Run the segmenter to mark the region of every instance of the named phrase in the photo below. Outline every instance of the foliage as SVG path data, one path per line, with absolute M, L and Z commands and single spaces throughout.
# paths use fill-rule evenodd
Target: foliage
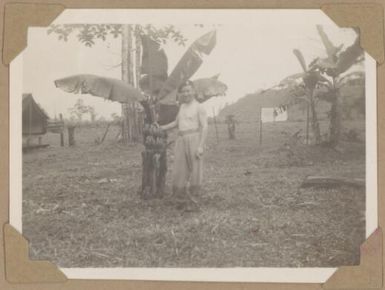
M 314 96 L 315 89 L 324 82 L 328 82 L 328 80 L 323 77 L 320 72 L 311 68 L 307 66 L 303 55 L 300 50 L 294 48 L 293 53 L 297 58 L 304 72 L 300 74 L 296 74 L 285 79 L 285 83 L 291 86 L 291 91 L 294 98 L 305 101 L 307 105 L 311 112 L 311 127 L 314 135 L 315 143 L 319 144 L 321 140 L 321 136 L 319 123 L 317 115 L 316 106 L 316 102 Z M 302 82 L 298 84 L 295 80 L 299 78 L 302 78 Z
M 319 24 L 316 28 L 323 44 L 327 55 L 325 58 L 317 57 L 307 66 L 302 53 L 298 50 L 293 51 L 303 69 L 303 73 L 298 73 L 284 79 L 279 85 L 289 87 L 293 99 L 292 103 L 297 103 L 297 100 L 305 100 L 309 103 L 312 114 L 312 127 L 318 141 L 320 141 L 320 132 L 317 124 L 316 107 L 318 100 L 326 101 L 331 104 L 331 109 L 329 113 L 330 122 L 329 133 L 329 143 L 335 146 L 338 142 L 342 116 L 349 117 L 351 109 L 362 110 L 362 101 L 356 98 L 351 101 L 341 98 L 341 91 L 346 90 L 353 86 L 360 88 L 365 87 L 365 74 L 361 71 L 348 72 L 354 65 L 363 61 L 363 52 L 359 44 L 359 37 L 357 36 L 353 44 L 346 48 L 342 45 L 337 47 L 332 43 L 323 29 Z M 303 82 L 301 83 L 296 82 L 300 77 Z M 357 92 L 350 96 L 357 96 Z M 340 103 L 344 102 L 343 107 Z
M 111 114 L 112 122 L 112 123 L 117 125 L 121 123 L 122 121 L 122 117 L 115 113 L 113 113 Z
M 91 122 L 95 122 L 96 120 L 97 113 L 95 111 L 94 107 L 90 106 L 87 106 L 87 113 L 91 114 L 90 115 Z
M 68 41 L 71 34 L 76 33 L 77 39 L 87 47 L 92 47 L 98 40 L 105 41 L 109 35 L 115 38 L 117 38 L 122 35 L 122 24 L 52 24 L 47 31 L 48 34 L 57 34 L 59 40 Z M 134 30 L 137 35 L 145 35 L 149 36 L 154 40 L 158 42 L 165 43 L 170 39 L 180 45 L 184 45 L 187 40 L 173 25 L 169 25 L 158 28 L 150 24 L 146 25 L 135 25 Z
M 89 113 L 91 117 L 91 121 L 95 121 L 96 115 L 94 108 L 91 106 L 89 106 L 85 105 L 83 99 L 81 99 L 79 98 L 76 102 L 73 107 L 68 109 L 69 112 L 72 120 L 76 120 L 79 122 L 81 122 L 84 114 L 85 114 Z
M 51 34 L 57 34 L 59 40 L 67 41 L 72 33 L 76 33 L 77 39 L 87 47 L 91 47 L 95 44 L 97 40 L 105 41 L 109 35 L 115 38 L 122 37 L 122 47 L 125 49 L 124 43 L 128 43 L 128 37 L 124 32 L 123 26 L 131 29 L 134 35 L 136 48 L 133 53 L 139 63 L 139 59 L 140 51 L 139 47 L 143 46 L 140 40 L 141 37 L 146 36 L 157 43 L 166 43 L 169 39 L 180 45 L 184 45 L 187 39 L 172 25 L 163 26 L 158 28 L 150 24 L 146 25 L 100 24 L 66 24 L 64 25 L 51 25 L 46 33 Z M 134 79 L 132 75 L 137 74 L 138 79 L 140 79 L 140 73 L 141 69 L 137 66 L 135 71 L 128 66 L 130 53 L 126 52 L 127 53 L 122 52 L 122 78 L 130 83 L 134 86 L 137 86 L 129 79 Z M 130 117 L 128 111 L 124 109 L 125 119 L 127 120 L 122 123 L 124 127 L 131 127 L 134 123 L 129 121 Z M 134 130 L 128 128 L 124 128 L 122 132 L 139 132 L 141 128 L 134 128 Z M 127 135 L 132 133 L 125 134 L 123 139 L 127 141 L 130 139 L 136 139 L 136 137 Z M 96 117 L 91 114 L 91 118 Z M 139 122 L 133 126 L 138 126 Z
M 325 94 L 324 98 L 330 100 L 331 104 L 330 114 L 329 138 L 328 142 L 330 146 L 335 146 L 339 143 L 342 127 L 341 121 L 343 113 L 341 101 L 341 88 L 347 83 L 349 87 L 349 79 L 356 77 L 360 78 L 364 77 L 363 73 L 355 72 L 345 75 L 343 74 L 346 72 L 354 65 L 363 60 L 363 51 L 360 46 L 358 34 L 352 45 L 342 50 L 342 46 L 338 47 L 334 46 L 324 31 L 322 26 L 318 25 L 317 29 L 327 53 L 327 58 L 316 58 L 310 65 L 311 69 L 320 73 L 326 78 L 328 77 L 331 81 L 323 84 L 326 88 Z
M 358 34 L 352 45 L 342 50 L 343 46 L 337 47 L 333 45 L 324 31 L 322 26 L 318 25 L 317 28 L 318 32 L 325 47 L 327 54 L 327 58 L 316 58 L 310 65 L 311 69 L 316 70 L 328 76 L 333 78 L 341 76 L 345 72 L 355 64 L 359 61 L 363 60 L 362 56 L 364 52 L 360 46 Z

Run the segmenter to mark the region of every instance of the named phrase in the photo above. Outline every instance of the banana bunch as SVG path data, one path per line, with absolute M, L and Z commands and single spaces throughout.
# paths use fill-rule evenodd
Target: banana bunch
M 144 143 L 144 144 L 147 150 L 148 149 L 157 151 L 161 151 L 165 150 L 167 142 L 166 138 L 167 136 L 166 132 L 160 128 L 157 124 L 145 124 L 143 129 Z

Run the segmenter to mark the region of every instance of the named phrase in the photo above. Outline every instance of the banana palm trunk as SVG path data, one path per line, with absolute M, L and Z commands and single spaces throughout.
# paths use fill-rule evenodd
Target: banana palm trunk
M 320 128 L 317 113 L 315 106 L 314 95 L 314 90 L 312 90 L 309 95 L 310 102 L 311 116 L 311 123 L 312 131 L 314 135 L 314 138 L 315 144 L 319 144 L 321 141 Z
M 337 79 L 333 78 L 333 90 L 334 94 L 331 105 L 330 115 L 330 119 L 329 132 L 330 132 L 329 141 L 330 146 L 334 147 L 335 146 L 339 143 L 340 139 L 341 129 L 341 118 L 342 114 L 339 94 L 339 90 L 338 90 L 335 85 Z
M 130 61 L 130 48 L 131 50 L 130 39 L 131 29 L 130 25 L 122 25 L 122 63 L 121 68 L 122 72 L 122 80 L 127 83 L 130 83 L 130 73 L 129 69 Z M 130 129 L 130 124 L 129 120 L 130 110 L 129 111 L 130 104 L 124 103 L 122 105 L 122 140 L 124 144 L 129 144 L 131 134 Z

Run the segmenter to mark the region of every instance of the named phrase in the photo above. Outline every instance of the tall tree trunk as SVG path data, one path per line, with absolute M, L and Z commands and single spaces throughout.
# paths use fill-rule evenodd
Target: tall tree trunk
M 135 37 L 132 25 L 123 25 L 122 28 L 122 80 L 132 85 L 132 86 L 137 87 L 138 82 L 137 79 L 137 69 L 136 60 L 137 56 L 136 49 L 136 37 Z M 126 145 L 130 142 L 137 142 L 139 139 L 139 134 L 137 118 L 137 106 L 134 102 L 130 104 L 123 104 L 122 107 L 123 127 L 122 130 L 123 141 Z
M 332 101 L 330 113 L 330 117 L 329 138 L 329 144 L 330 146 L 335 147 L 339 142 L 341 131 L 341 106 L 340 102 L 339 89 L 338 89 L 334 86 L 334 97 Z M 333 84 L 336 84 L 335 83 L 335 79 L 333 79 Z
M 134 40 L 135 38 L 134 34 L 133 27 L 132 25 L 129 25 L 129 31 L 128 38 L 130 50 L 129 51 L 129 61 L 128 66 L 129 82 L 132 86 L 136 87 L 136 78 L 135 57 L 135 44 Z M 129 112 L 128 116 L 129 120 L 129 130 L 130 134 L 129 139 L 132 142 L 136 142 L 138 139 L 136 127 L 135 112 L 136 108 L 135 107 L 135 103 L 131 103 L 129 106 Z
M 129 68 L 130 64 L 131 46 L 131 25 L 122 25 L 122 62 L 121 66 L 122 72 L 122 80 L 130 84 L 130 75 Z M 124 144 L 128 144 L 130 140 L 129 111 L 129 104 L 122 104 L 122 138 Z
M 135 70 L 136 76 L 136 81 L 135 86 L 138 87 L 139 87 L 139 82 L 141 75 L 141 66 L 142 52 L 141 47 L 142 47 L 140 35 L 136 34 L 135 35 L 135 62 L 136 72 Z
M 135 40 L 134 38 L 135 46 L 135 72 L 134 70 L 135 76 L 135 87 L 139 89 L 139 82 L 141 75 L 141 67 L 142 51 L 142 47 L 141 38 L 139 34 L 136 25 L 134 32 Z M 138 109 L 142 106 L 136 103 L 135 106 L 138 110 L 135 110 L 135 121 L 136 133 L 138 140 L 139 140 L 142 135 L 142 130 L 144 125 L 142 121 L 143 117 L 143 111 L 139 111 Z

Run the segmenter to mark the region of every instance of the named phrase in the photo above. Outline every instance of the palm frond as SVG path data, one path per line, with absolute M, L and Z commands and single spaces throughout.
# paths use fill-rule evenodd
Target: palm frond
M 304 72 L 308 71 L 307 70 L 307 66 L 305 60 L 301 51 L 297 49 L 294 49 L 293 52 L 294 54 L 297 58 Z

